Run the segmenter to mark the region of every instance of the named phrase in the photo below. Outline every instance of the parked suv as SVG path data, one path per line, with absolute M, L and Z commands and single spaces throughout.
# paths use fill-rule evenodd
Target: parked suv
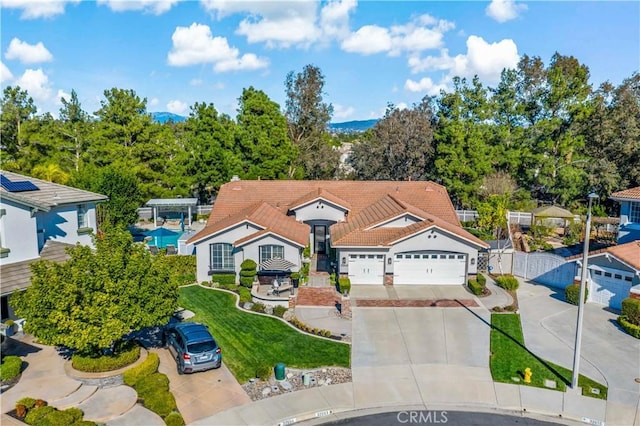
M 177 323 L 168 325 L 165 329 L 163 337 L 165 344 L 176 360 L 179 374 L 197 372 L 220 367 L 222 362 L 221 350 L 205 325 L 198 323 L 184 322 L 186 323 Z

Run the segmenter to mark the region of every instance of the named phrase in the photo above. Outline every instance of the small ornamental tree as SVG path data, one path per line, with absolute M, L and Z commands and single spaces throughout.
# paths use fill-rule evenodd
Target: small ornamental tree
M 99 355 L 102 349 L 111 347 L 127 333 L 146 327 L 166 323 L 177 306 L 177 288 L 168 268 L 161 256 L 151 256 L 143 245 L 134 243 L 131 235 L 122 229 L 112 229 L 94 239 L 95 248 L 77 245 L 67 251 L 71 259 L 62 264 L 40 259 L 32 265 L 32 284 L 26 291 L 14 294 L 11 301 L 18 317 L 26 318 L 25 329 L 44 343 L 69 347 L 86 356 Z
M 251 259 L 246 259 L 241 263 L 240 280 L 240 284 L 245 287 L 251 287 L 255 278 L 257 271 L 257 266 L 256 262 Z

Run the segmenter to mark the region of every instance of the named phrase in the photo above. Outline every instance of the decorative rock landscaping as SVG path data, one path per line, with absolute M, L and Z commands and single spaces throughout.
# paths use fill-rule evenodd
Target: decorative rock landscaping
M 333 384 L 347 383 L 352 381 L 351 369 L 345 368 L 329 367 L 325 368 L 312 370 L 302 370 L 287 368 L 286 380 L 278 381 L 272 377 L 269 381 L 256 380 L 245 384 L 242 387 L 249 396 L 252 401 L 256 401 L 285 393 L 297 391 L 319 386 L 325 386 Z M 303 379 L 303 374 L 309 374 L 309 384 L 305 386 Z

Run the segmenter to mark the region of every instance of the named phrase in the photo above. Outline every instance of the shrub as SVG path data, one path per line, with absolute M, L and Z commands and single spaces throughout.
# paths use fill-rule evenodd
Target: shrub
M 15 408 L 16 412 L 16 416 L 19 418 L 24 418 L 27 413 L 27 408 L 25 405 L 21 404 L 16 404 Z
M 167 416 L 177 408 L 176 402 L 174 397 L 168 390 L 162 389 L 157 389 L 145 396 L 143 402 L 146 408 L 147 408 L 164 418 Z
M 468 282 L 468 286 L 471 292 L 475 295 L 479 295 L 483 294 L 484 286 L 474 279 L 469 279 Z
M 256 270 L 257 268 L 257 264 L 254 260 L 250 259 L 245 259 L 241 264 L 240 266 L 242 270 Z
M 622 315 L 618 317 L 617 321 L 620 326 L 630 335 L 638 339 L 640 339 L 640 326 L 637 325 L 630 322 L 625 316 Z
M 166 256 L 161 258 L 161 262 L 167 265 L 171 272 L 171 278 L 177 286 L 187 285 L 196 282 L 196 278 L 195 274 L 196 268 L 196 255 L 182 255 L 180 256 Z
M 227 290 L 234 291 L 234 292 L 238 290 L 238 286 L 235 282 L 232 284 L 227 284 L 229 283 L 222 284 L 218 284 L 218 288 L 224 289 Z
M 0 366 L 0 380 L 9 380 L 14 378 L 21 374 L 22 361 L 20 357 L 14 356 L 6 356 Z
M 126 385 L 133 387 L 137 384 L 139 380 L 152 374 L 156 372 L 158 368 L 159 364 L 159 356 L 155 353 L 152 352 L 148 354 L 148 357 L 142 363 L 137 366 L 130 369 L 124 372 L 123 376 L 123 380 Z
M 164 374 L 156 372 L 148 376 L 141 378 L 136 384 L 135 388 L 138 394 L 143 398 L 157 390 L 163 389 L 168 391 L 169 387 L 169 381 L 168 377 Z
M 486 278 L 483 274 L 479 273 L 478 273 L 476 279 L 478 283 L 479 284 L 484 287 L 486 284 Z
M 185 426 L 185 422 L 183 418 L 180 413 L 174 411 L 167 416 L 166 416 L 164 420 L 166 425 L 169 426 Z
M 350 279 L 346 277 L 340 277 L 338 280 L 340 291 L 342 294 L 346 294 L 350 293 L 351 285 Z
M 228 285 L 235 285 L 236 283 L 236 275 L 234 274 L 216 274 L 212 275 L 212 282 L 216 282 L 221 285 L 219 286 Z
M 255 312 L 264 312 L 265 310 L 265 305 L 261 303 L 256 303 L 251 306 L 251 310 Z
M 41 407 L 36 407 L 29 411 L 24 420 L 28 425 L 34 425 L 43 419 L 50 414 L 55 411 L 55 408 L 51 406 L 43 406 Z
M 76 422 L 73 416 L 65 411 L 54 410 L 36 423 L 39 426 L 56 426 L 69 425 Z
M 271 375 L 271 369 L 269 366 L 265 365 L 259 365 L 256 369 L 256 377 L 260 379 L 265 381 L 269 379 Z
M 254 277 L 246 277 L 242 276 L 239 280 L 240 281 L 240 285 L 245 288 L 251 288 L 252 286 L 254 281 Z
M 87 420 L 82 420 L 80 421 L 76 422 L 71 426 L 99 426 L 95 422 Z
M 287 308 L 283 306 L 279 305 L 276 305 L 273 309 L 273 314 L 278 317 L 282 318 L 287 310 Z
M 241 263 L 240 280 L 240 284 L 245 287 L 251 287 L 253 283 L 256 272 L 257 266 L 256 262 L 251 259 L 246 259 Z
M 83 414 L 82 410 L 76 407 L 72 407 L 65 410 L 63 411 L 66 413 L 72 418 L 73 422 L 74 423 L 82 420 L 83 416 Z
M 36 399 L 34 406 L 37 408 L 45 406 L 49 405 L 48 404 L 48 403 L 42 399 Z
M 496 284 L 506 290 L 517 290 L 519 286 L 519 282 L 518 282 L 517 278 L 512 275 L 504 275 L 496 278 Z
M 305 246 L 302 253 L 304 258 L 310 258 L 310 246 L 308 245 L 306 246 Z
M 622 301 L 622 308 L 621 313 L 629 323 L 640 326 L 640 300 L 638 299 L 628 297 Z
M 135 362 L 140 357 L 140 348 L 133 340 L 122 344 L 120 350 L 113 355 L 106 355 L 97 357 L 85 356 L 74 354 L 72 357 L 72 366 L 77 370 L 85 372 L 102 372 L 116 370 L 131 364 Z
M 16 402 L 16 406 L 19 405 L 24 405 L 27 409 L 31 409 L 35 406 L 36 400 L 36 399 L 29 397 L 24 397 Z
M 324 336 L 327 337 L 331 337 L 332 334 L 330 330 L 325 330 L 324 332 Z
M 251 291 L 247 288 L 243 287 L 239 287 L 238 290 L 240 302 L 242 304 L 248 302 L 252 302 L 252 298 Z
M 566 302 L 574 305 L 578 305 L 579 303 L 580 285 L 575 285 L 573 284 L 566 287 L 564 292 Z M 587 300 L 588 294 L 588 288 L 585 288 L 585 301 Z

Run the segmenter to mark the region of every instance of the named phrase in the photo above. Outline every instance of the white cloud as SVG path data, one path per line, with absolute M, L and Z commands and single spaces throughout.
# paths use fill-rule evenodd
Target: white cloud
M 501 23 L 517 18 L 521 12 L 527 9 L 527 5 L 523 4 L 516 4 L 514 0 L 494 0 L 486 7 L 486 15 Z
M 187 104 L 181 101 L 177 100 L 172 100 L 167 103 L 166 107 L 168 111 L 174 114 L 183 115 L 188 111 L 188 107 Z
M 171 9 L 173 5 L 177 4 L 180 0 L 97 0 L 98 5 L 99 4 L 105 5 L 115 12 L 136 11 L 142 11 L 146 13 L 151 13 L 157 15 L 163 14 Z
M 45 103 L 51 100 L 51 87 L 47 75 L 40 69 L 27 69 L 16 81 L 16 85 L 20 86 L 22 90 L 26 90 L 36 103 Z
M 158 105 L 159 103 L 159 99 L 155 97 L 151 99 L 148 104 L 150 108 L 151 107 L 154 107 Z
M 416 82 L 416 81 L 409 79 L 406 80 L 405 85 L 405 89 L 412 92 L 426 92 L 427 95 L 432 96 L 440 94 L 440 90 L 446 90 L 447 86 L 442 81 L 438 84 L 434 83 L 430 77 L 424 77 Z
M 0 62 L 0 83 L 4 83 L 4 82 L 12 80 L 14 77 L 10 70 L 3 64 L 5 63 Z
M 23 63 L 31 64 L 36 63 L 49 62 L 53 60 L 53 56 L 44 45 L 42 42 L 32 45 L 17 38 L 13 38 L 10 43 L 5 53 L 5 57 L 11 60 L 16 59 Z
M 366 55 L 385 52 L 392 56 L 397 56 L 404 52 L 416 53 L 426 50 L 442 47 L 444 33 L 456 27 L 451 21 L 439 20 L 429 15 L 421 15 L 402 25 L 395 25 L 388 28 L 375 25 L 366 25 L 351 33 L 341 44 L 342 49 L 348 52 Z
M 344 119 L 349 117 L 352 116 L 355 111 L 354 107 L 348 106 L 344 106 L 339 104 L 335 104 L 333 105 L 334 109 L 333 114 L 334 118 L 339 119 Z
M 245 36 L 250 43 L 263 43 L 272 48 L 280 47 L 285 48 L 293 46 L 307 47 L 316 42 L 326 43 L 333 39 L 341 39 L 348 35 L 349 29 L 349 15 L 357 6 L 356 0 L 331 0 L 321 5 L 321 1 L 248 1 L 226 0 L 201 0 L 201 4 L 218 19 L 234 14 L 248 14 L 239 24 L 236 33 Z
M 422 58 L 416 55 L 409 57 L 408 64 L 413 74 L 425 71 L 447 70 L 453 68 L 455 64 L 455 60 L 448 55 L 448 49 L 442 49 L 440 56 L 429 56 Z
M 266 67 L 268 63 L 267 59 L 259 58 L 254 54 L 245 54 L 240 56 L 238 48 L 230 47 L 226 38 L 218 36 L 213 37 L 210 26 L 194 23 L 189 27 L 177 27 L 172 37 L 173 47 L 168 56 L 168 64 L 174 66 L 185 66 L 210 63 L 214 64 L 214 71 L 221 72 L 236 70 L 253 70 Z
M 21 19 L 26 19 L 49 18 L 65 13 L 65 7 L 67 3 L 79 3 L 81 0 L 0 0 L 0 7 L 10 9 L 22 9 Z
M 60 88 L 57 92 L 56 97 L 56 105 L 62 105 L 62 103 L 61 99 L 63 98 L 68 102 L 71 98 L 71 94 L 70 94 L 66 92 L 61 89 Z

